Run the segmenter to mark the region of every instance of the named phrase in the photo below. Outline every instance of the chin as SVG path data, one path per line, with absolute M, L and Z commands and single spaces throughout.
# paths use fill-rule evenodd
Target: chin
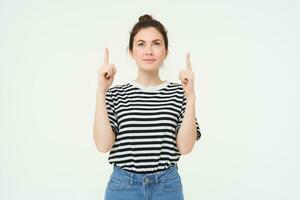
M 147 65 L 142 65 L 138 67 L 140 68 L 140 69 L 144 71 L 150 71 L 148 72 L 157 71 L 159 70 L 159 66 Z
M 148 67 L 144 67 L 140 69 L 144 70 L 142 71 L 152 72 L 159 71 L 159 69 L 155 67 L 148 68 L 150 67 L 146 68 Z

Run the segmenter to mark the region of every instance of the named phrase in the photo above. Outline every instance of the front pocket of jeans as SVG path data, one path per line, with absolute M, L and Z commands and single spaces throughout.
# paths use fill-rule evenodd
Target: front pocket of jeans
M 113 190 L 127 190 L 132 188 L 132 185 L 129 180 L 121 177 L 116 176 L 112 176 L 109 181 L 108 184 L 108 189 Z
M 179 176 L 177 176 L 171 179 L 165 180 L 164 180 L 161 182 L 160 183 L 161 188 L 165 190 L 166 191 L 175 191 L 180 190 L 182 189 L 182 185 L 181 180 Z
M 120 190 L 122 187 L 122 181 L 114 177 L 110 178 L 110 179 L 108 183 L 108 188 L 112 190 Z

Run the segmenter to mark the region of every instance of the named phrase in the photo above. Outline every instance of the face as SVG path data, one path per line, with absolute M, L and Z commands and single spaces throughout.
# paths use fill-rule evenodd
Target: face
M 167 53 L 164 42 L 163 37 L 159 31 L 158 31 L 153 27 L 148 27 L 150 28 L 145 28 L 140 30 L 135 36 L 133 42 L 133 47 L 131 52 L 130 50 L 130 54 L 132 58 L 133 58 L 140 69 L 146 71 L 151 72 L 158 71 L 160 66 L 163 62 L 166 57 Z

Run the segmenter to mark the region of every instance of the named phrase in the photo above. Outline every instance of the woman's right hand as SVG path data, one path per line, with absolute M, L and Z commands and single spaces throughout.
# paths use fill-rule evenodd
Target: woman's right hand
M 114 65 L 109 63 L 109 50 L 106 48 L 105 47 L 104 60 L 103 65 L 99 68 L 98 75 L 98 90 L 105 93 L 112 84 L 117 70 L 116 69 Z

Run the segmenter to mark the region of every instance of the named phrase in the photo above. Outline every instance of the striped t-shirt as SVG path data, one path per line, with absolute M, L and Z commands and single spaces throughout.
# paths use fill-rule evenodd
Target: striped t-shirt
M 116 85 L 108 89 L 106 93 L 106 107 L 112 129 L 116 135 L 115 142 L 108 156 L 109 163 L 114 164 L 125 170 L 138 173 L 151 173 L 161 171 L 166 169 L 171 165 L 176 163 L 179 159 L 181 155 L 177 148 L 176 141 L 176 135 L 182 122 L 185 110 L 186 102 L 186 97 L 182 85 L 174 82 L 166 81 L 159 85 L 146 87 L 133 80 L 125 84 Z M 201 136 L 199 125 L 195 117 L 197 132 L 197 141 Z

